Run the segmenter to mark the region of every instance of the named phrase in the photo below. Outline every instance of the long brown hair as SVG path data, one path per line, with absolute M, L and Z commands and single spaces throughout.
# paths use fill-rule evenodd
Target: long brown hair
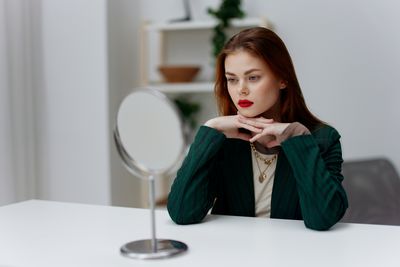
M 230 97 L 227 86 L 227 81 L 225 75 L 225 58 L 229 55 L 240 49 L 260 58 L 268 65 L 276 77 L 286 82 L 286 88 L 280 91 L 280 109 L 281 122 L 287 122 L 291 123 L 296 121 L 301 123 L 311 130 L 324 123 L 313 115 L 306 106 L 290 55 L 283 41 L 272 31 L 266 28 L 260 27 L 256 27 L 244 30 L 235 35 L 227 42 L 217 58 L 216 63 L 216 69 L 215 94 L 219 110 L 221 115 L 233 115 L 237 114 L 236 108 Z

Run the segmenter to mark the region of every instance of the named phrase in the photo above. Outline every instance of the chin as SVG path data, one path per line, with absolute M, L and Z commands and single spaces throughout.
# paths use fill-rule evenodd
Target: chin
M 258 113 L 253 111 L 247 110 L 240 110 L 240 114 L 248 118 L 250 118 L 257 117 Z

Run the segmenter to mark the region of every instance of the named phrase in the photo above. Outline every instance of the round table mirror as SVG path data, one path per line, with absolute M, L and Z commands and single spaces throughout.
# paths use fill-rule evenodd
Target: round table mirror
M 175 170 L 183 158 L 186 144 L 183 132 L 183 126 L 180 114 L 175 106 L 165 95 L 158 91 L 150 88 L 143 88 L 134 91 L 123 99 L 118 110 L 116 125 L 114 132 L 114 137 L 117 149 L 125 166 L 133 175 L 138 176 L 149 181 L 149 198 L 151 218 L 151 230 L 152 238 L 147 240 L 139 240 L 127 243 L 120 248 L 122 255 L 133 258 L 143 259 L 166 258 L 183 252 L 187 250 L 187 245 L 179 241 L 156 238 L 155 209 L 155 179 L 166 175 Z

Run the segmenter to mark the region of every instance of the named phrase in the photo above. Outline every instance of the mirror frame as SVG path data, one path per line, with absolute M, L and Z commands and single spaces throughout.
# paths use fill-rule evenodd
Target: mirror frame
M 154 96 L 158 98 L 167 104 L 173 111 L 177 115 L 179 126 L 181 130 L 180 133 L 182 141 L 182 146 L 179 154 L 174 163 L 169 167 L 161 169 L 152 169 L 145 166 L 141 163 L 136 161 L 125 149 L 120 136 L 118 128 L 118 117 L 119 109 L 117 113 L 117 117 L 113 132 L 114 140 L 118 152 L 121 158 L 124 165 L 128 170 L 133 175 L 141 177 L 145 177 L 151 174 L 157 175 L 170 175 L 177 170 L 180 164 L 184 158 L 186 154 L 188 147 L 188 137 L 184 133 L 184 124 L 183 117 L 180 111 L 177 107 L 166 95 L 155 89 L 150 87 L 139 87 L 125 96 L 121 102 L 120 106 L 127 97 L 134 93 L 141 92 L 149 94 Z

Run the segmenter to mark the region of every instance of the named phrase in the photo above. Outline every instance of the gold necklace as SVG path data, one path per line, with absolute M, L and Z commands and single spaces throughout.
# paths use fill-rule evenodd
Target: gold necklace
M 267 179 L 267 175 L 265 173 L 267 170 L 269 168 L 276 158 L 277 157 L 276 154 L 271 158 L 269 159 L 261 157 L 260 153 L 257 151 L 253 143 L 250 143 L 251 148 L 256 158 L 256 163 L 260 174 L 258 178 L 259 182 L 261 183 L 265 180 Z M 258 160 L 260 160 L 266 165 L 267 165 L 263 171 L 261 171 Z

